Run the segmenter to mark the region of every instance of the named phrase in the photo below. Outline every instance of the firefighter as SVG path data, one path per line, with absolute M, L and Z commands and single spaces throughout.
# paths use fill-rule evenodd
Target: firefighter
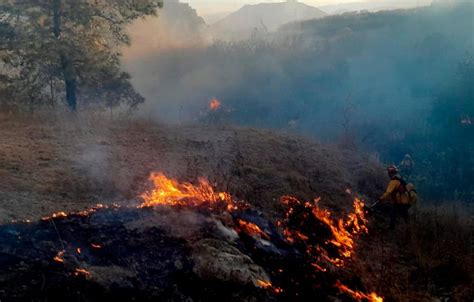
M 390 179 L 389 183 L 385 192 L 379 199 L 376 204 L 379 203 L 388 203 L 390 210 L 390 229 L 394 229 L 396 223 L 399 218 L 401 218 L 406 222 L 408 222 L 408 211 L 411 205 L 410 194 L 407 189 L 407 184 L 405 180 L 400 176 L 398 168 L 394 164 L 387 167 L 387 172 Z
M 403 159 L 400 163 L 400 167 L 403 173 L 403 174 L 406 178 L 410 178 L 411 175 L 414 167 L 415 165 L 415 163 L 411 156 L 409 154 L 405 154 L 405 155 Z

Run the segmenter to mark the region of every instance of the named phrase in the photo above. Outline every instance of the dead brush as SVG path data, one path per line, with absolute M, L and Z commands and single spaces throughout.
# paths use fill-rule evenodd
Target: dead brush
M 385 295 L 386 301 L 426 301 L 434 298 L 452 301 L 470 301 L 474 295 L 473 288 L 474 272 L 471 265 L 472 249 L 470 238 L 472 233 L 466 204 L 452 204 L 440 206 L 427 205 L 423 206 L 418 206 L 412 210 L 410 221 L 406 224 L 401 222 L 394 231 L 388 230 L 385 224 L 378 221 L 372 221 L 373 226 L 370 233 L 362 245 L 355 268 L 361 274 L 363 279 Z

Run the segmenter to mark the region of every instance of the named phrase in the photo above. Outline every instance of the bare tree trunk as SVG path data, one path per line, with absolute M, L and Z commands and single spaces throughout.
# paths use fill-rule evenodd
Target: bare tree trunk
M 62 64 L 61 68 L 62 70 L 66 88 L 66 99 L 69 107 L 71 111 L 76 111 L 77 107 L 77 98 L 76 93 L 77 87 L 76 76 L 74 66 L 72 60 L 61 50 L 61 62 Z M 62 0 L 53 0 L 53 6 L 52 4 L 53 14 L 53 31 L 55 38 L 59 40 L 61 37 L 61 5 Z

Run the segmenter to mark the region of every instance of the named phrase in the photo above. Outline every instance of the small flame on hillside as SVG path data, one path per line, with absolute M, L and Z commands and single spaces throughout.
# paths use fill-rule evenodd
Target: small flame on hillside
M 261 238 L 268 239 L 270 239 L 267 233 L 264 232 L 260 227 L 253 223 L 247 221 L 241 220 L 243 219 L 239 219 L 237 220 L 240 228 L 250 235 L 255 235 Z
M 68 216 L 68 214 L 63 211 L 58 212 L 52 214 L 52 215 L 47 217 L 43 217 L 42 220 L 48 220 L 52 218 L 61 218 L 61 217 L 63 218 Z
M 210 101 L 209 105 L 209 109 L 212 111 L 215 111 L 219 109 L 221 107 L 221 103 L 218 99 L 214 98 Z
M 366 294 L 362 292 L 353 290 L 348 287 L 340 282 L 341 281 L 337 281 L 335 285 L 340 291 L 345 293 L 347 294 L 358 301 L 380 302 L 383 302 L 383 298 L 379 296 L 375 293 L 373 292 L 369 294 Z
M 274 287 L 271 282 L 267 281 L 260 280 L 256 280 L 256 285 L 261 288 L 265 289 L 269 289 L 273 291 L 277 294 L 278 294 L 284 291 L 282 289 L 278 287 Z
M 64 250 L 60 250 L 62 251 L 59 251 L 53 259 L 55 261 L 59 263 L 63 263 L 66 261 L 63 258 L 64 255 L 66 251 Z
M 91 276 L 91 273 L 87 270 L 82 268 L 78 268 L 73 272 L 74 276 L 83 276 L 87 278 Z

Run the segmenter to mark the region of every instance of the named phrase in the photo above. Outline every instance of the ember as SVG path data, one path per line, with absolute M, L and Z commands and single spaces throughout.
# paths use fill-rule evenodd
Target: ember
M 92 243 L 91 246 L 92 247 L 96 249 L 100 249 L 104 247 L 103 246 L 99 244 L 96 244 Z
M 263 231 L 262 231 L 260 227 L 253 223 L 245 221 L 241 219 L 238 219 L 237 221 L 239 225 L 240 228 L 250 235 L 255 235 L 261 237 L 261 238 L 270 239 L 268 235 Z
M 66 261 L 61 257 L 63 257 L 66 251 L 64 250 L 62 250 L 57 253 L 57 255 L 52 259 L 55 261 L 59 263 L 63 263 Z
M 364 300 L 371 302 L 383 302 L 383 298 L 382 298 L 375 293 L 366 294 L 358 291 L 352 290 L 345 285 L 343 284 L 339 281 L 337 281 L 335 285 L 338 288 L 343 292 L 347 294 L 358 301 L 366 301 Z
M 81 275 L 85 277 L 86 277 L 86 278 L 91 276 L 91 273 L 85 269 L 79 268 L 78 268 L 73 272 L 74 276 L 81 276 Z
M 266 289 L 270 289 L 276 294 L 278 294 L 284 291 L 281 288 L 275 287 L 274 287 L 271 282 L 267 281 L 260 280 L 256 280 L 257 286 Z
M 52 215 L 47 217 L 43 217 L 42 220 L 48 220 L 52 218 L 58 218 L 63 217 L 63 218 L 68 216 L 65 212 L 61 211 L 59 212 L 53 213 Z

